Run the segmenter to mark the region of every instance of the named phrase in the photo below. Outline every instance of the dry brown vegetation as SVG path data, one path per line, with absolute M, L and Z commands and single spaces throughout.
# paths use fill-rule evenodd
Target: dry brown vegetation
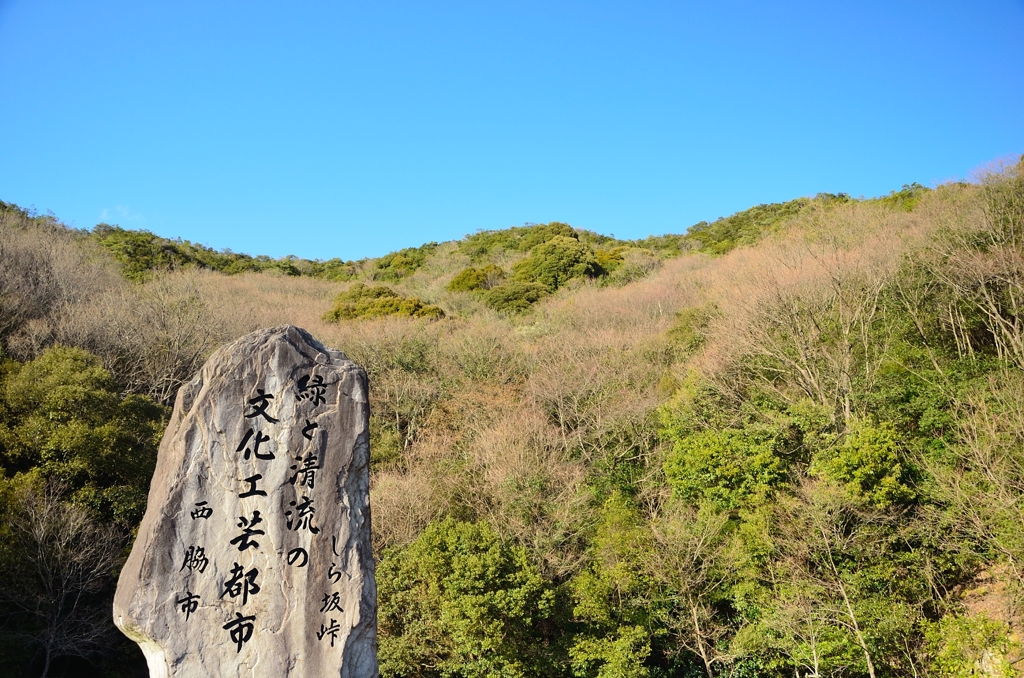
M 9 331 L 8 351 L 27 359 L 52 342 L 82 346 L 96 353 L 129 390 L 147 393 L 167 403 L 214 348 L 258 327 L 295 323 L 364 365 L 371 375 L 375 439 L 374 508 L 379 545 L 408 543 L 431 520 L 462 504 L 469 515 L 495 518 L 494 525 L 518 541 L 532 544 L 557 573 L 572 568 L 578 532 L 587 528 L 586 471 L 595 464 L 656 457 L 658 450 L 656 411 L 672 387 L 694 369 L 729 392 L 748 382 L 736 373 L 747 357 L 767 357 L 776 367 L 757 376 L 791 400 L 807 397 L 849 419 L 854 363 L 868 380 L 884 359 L 886 348 L 869 329 L 880 315 L 881 291 L 893 278 L 909 252 L 939 242 L 949 251 L 970 234 L 948 224 L 975 223 L 980 201 L 959 197 L 965 189 L 950 185 L 909 213 L 873 204 L 820 205 L 797 216 L 783 232 L 754 247 L 742 247 L 716 259 L 693 253 L 645 268 L 647 276 L 618 288 L 576 282 L 523 318 L 499 317 L 470 295 L 447 292 L 447 283 L 470 259 L 447 243 L 411 276 L 392 287 L 442 305 L 451 317 L 435 322 L 388 319 L 332 323 L 322 320 L 336 295 L 350 284 L 265 272 L 230 276 L 199 270 L 171 271 L 139 285 L 124 283 L 108 260 L 59 228 L 38 229 L 8 214 L 2 217 L 5 262 L 5 317 L 23 321 Z M 986 259 L 984 268 L 966 257 L 946 271 L 949 286 L 971 285 L 983 309 L 994 303 L 987 281 L 1017 278 L 1016 259 L 1009 255 Z M 681 311 L 703 307 L 715 308 L 699 351 L 681 353 L 668 335 Z M 996 326 L 1008 354 L 1021 350 L 1020 328 Z M 949 235 L 943 242 L 930 237 L 938 229 Z M 825 341 L 824 333 L 836 334 L 839 341 Z
M 297 324 L 366 367 L 371 380 L 372 500 L 377 554 L 396 553 L 441 520 L 484 521 L 504 542 L 523 547 L 544 578 L 569 597 L 572 622 L 600 628 L 571 649 L 577 676 L 620 660 L 679 667 L 684 658 L 708 676 L 723 675 L 747 656 L 769 656 L 802 675 L 908 675 L 936 657 L 927 626 L 965 612 L 958 593 L 989 560 L 1012 601 L 1024 587 L 1024 545 L 1020 538 L 1024 429 L 1019 371 L 1024 365 L 1024 167 L 1018 164 L 928 192 L 908 210 L 894 201 L 810 202 L 764 241 L 715 257 L 692 252 L 667 260 L 632 252 L 618 281 L 573 279 L 522 316 L 505 316 L 487 308 L 478 295 L 447 290 L 452 277 L 474 262 L 453 243 L 441 244 L 417 271 L 389 286 L 445 309 L 443 320 L 396 318 L 329 323 L 323 318 L 347 283 L 265 272 L 234 275 L 183 269 L 129 285 L 107 260 L 60 229 L 48 230 L 8 215 L 0 220 L 5 268 L 0 281 L 8 352 L 27 360 L 55 342 L 84 347 L 98 355 L 124 388 L 167 402 L 216 346 L 258 327 Z M 755 501 L 731 486 L 731 503 L 683 499 L 666 472 L 666 457 L 703 434 L 732 435 L 755 453 L 765 430 L 775 448 Z M 870 557 L 901 561 L 925 586 L 912 595 L 892 572 L 869 593 L 858 576 Z M 617 592 L 605 617 L 589 617 L 603 576 Z M 856 459 L 836 461 L 855 430 L 874 434 Z M 933 403 L 927 423 L 911 399 Z M 647 646 L 625 642 L 648 634 Z

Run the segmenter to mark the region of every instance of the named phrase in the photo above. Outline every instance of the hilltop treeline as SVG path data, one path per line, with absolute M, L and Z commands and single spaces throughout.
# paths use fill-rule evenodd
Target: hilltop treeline
M 251 272 L 274 271 L 293 276 L 303 276 L 340 281 L 357 280 L 396 282 L 414 273 L 438 250 L 438 243 L 432 242 L 419 247 L 402 249 L 379 258 L 310 260 L 291 255 L 277 259 L 265 255 L 253 256 L 228 250 L 219 251 L 186 240 L 164 238 L 144 230 L 128 230 L 102 222 L 83 234 L 96 241 L 115 258 L 125 278 L 141 281 L 158 272 L 191 268 L 210 270 L 230 275 Z M 536 224 L 491 231 L 483 231 L 467 236 L 456 244 L 458 251 L 469 256 L 473 262 L 490 261 L 496 256 L 527 252 L 559 235 L 584 242 L 601 262 L 615 264 L 621 261 L 621 252 L 634 249 L 670 258 L 695 248 L 721 254 L 740 244 L 752 244 L 781 221 L 798 213 L 814 201 L 849 200 L 847 195 L 822 194 L 813 200 L 804 198 L 780 204 L 760 205 L 732 216 L 693 225 L 686 234 L 653 236 L 638 240 L 620 240 L 560 223 Z M 1 203 L 7 211 L 26 217 L 35 216 L 13 205 Z M 924 187 L 914 185 L 893 196 L 915 194 Z
M 37 673 L 47 661 L 71 674 L 145 675 L 136 650 L 107 633 L 111 578 L 141 512 L 167 402 L 216 345 L 261 326 L 296 323 L 366 367 L 371 377 L 372 485 L 382 676 L 555 676 L 599 678 L 678 676 L 1020 676 L 1024 557 L 1024 321 L 1024 164 L 1018 163 L 931 190 L 913 184 L 876 201 L 831 194 L 758 207 L 675 235 L 623 242 L 555 222 L 476 234 L 360 262 L 339 262 L 340 275 L 274 266 L 199 263 L 203 248 L 103 226 L 85 233 L 8 206 L 0 214 L 0 316 L 5 357 L 0 375 L 0 457 L 5 507 L 0 556 L 13 576 L 3 585 L 4 670 Z M 54 602 L 34 563 L 43 551 L 78 563 L 79 606 Z M 159 258 L 146 248 L 167 243 L 194 259 Z M 73 619 L 64 636 L 47 631 L 50 619 Z M 66 544 L 105 544 L 81 555 Z M 56 519 L 74 529 L 40 530 Z

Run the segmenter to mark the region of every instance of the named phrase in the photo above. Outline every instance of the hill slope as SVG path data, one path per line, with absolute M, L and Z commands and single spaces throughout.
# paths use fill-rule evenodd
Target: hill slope
M 1020 651 L 1024 502 L 1024 334 L 1018 312 L 1024 289 L 1024 165 L 1014 165 L 970 184 L 906 188 L 876 201 L 829 195 L 756 208 L 676 235 L 627 243 L 553 223 L 478 234 L 345 265 L 345 275 L 327 274 L 308 261 L 234 273 L 231 256 L 172 241 L 169 253 L 143 256 L 122 243 L 135 239 L 165 247 L 156 237 L 102 229 L 82 234 L 10 209 L 0 216 L 4 260 L 2 338 L 11 357 L 0 375 L 0 463 L 10 486 L 62 472 L 75 501 L 104 517 L 120 509 L 128 526 L 139 508 L 104 491 L 130 480 L 69 472 L 52 459 L 78 460 L 85 452 L 61 448 L 59 435 L 35 458 L 27 434 L 46 429 L 20 394 L 32 383 L 64 384 L 92 359 L 93 391 L 114 392 L 111 408 L 138 393 L 165 404 L 214 347 L 253 328 L 288 322 L 300 325 L 365 366 L 371 377 L 372 496 L 378 568 L 383 676 L 906 676 L 1016 675 Z M 18 500 L 8 492 L 6 516 L 20 516 Z M 141 440 L 134 455 L 153 455 L 152 441 Z

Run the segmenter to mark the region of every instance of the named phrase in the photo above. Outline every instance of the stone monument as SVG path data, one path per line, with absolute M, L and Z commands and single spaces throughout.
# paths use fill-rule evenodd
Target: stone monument
M 171 419 L 161 445 L 146 512 L 133 548 L 120 576 L 114 602 L 114 621 L 121 630 L 140 645 L 148 661 L 151 678 L 376 678 L 376 600 L 369 506 L 368 382 L 364 371 L 340 352 L 327 349 L 298 327 L 286 326 L 254 332 L 215 352 L 194 379 L 179 390 Z

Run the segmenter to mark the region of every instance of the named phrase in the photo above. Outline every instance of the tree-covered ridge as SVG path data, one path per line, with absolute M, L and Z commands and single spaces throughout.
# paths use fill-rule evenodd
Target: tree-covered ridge
M 348 261 L 337 258 L 325 260 L 308 260 L 291 255 L 277 259 L 264 255 L 251 255 L 224 250 L 220 251 L 187 240 L 163 238 L 145 230 L 130 230 L 101 222 L 88 233 L 121 264 L 123 275 L 132 280 L 142 280 L 156 271 L 173 270 L 189 267 L 211 270 L 230 275 L 251 272 L 275 271 L 292 276 L 306 276 L 339 281 L 356 280 L 396 282 L 411 275 L 425 264 L 428 258 L 437 255 L 439 244 L 434 242 L 393 252 L 382 257 Z M 472 263 L 491 263 L 510 254 L 525 254 L 559 236 L 579 241 L 595 254 L 603 267 L 596 270 L 599 275 L 611 273 L 622 260 L 622 252 L 641 251 L 662 259 L 677 256 L 685 251 L 696 249 L 712 254 L 722 254 L 737 246 L 753 244 L 783 221 L 815 202 L 842 202 L 850 199 L 845 195 L 823 194 L 814 199 L 803 198 L 785 203 L 761 205 L 711 223 L 701 222 L 691 227 L 685 234 L 654 236 L 636 240 L 622 240 L 555 222 L 473 233 L 454 243 L 456 252 L 469 257 Z M 903 200 L 900 204 L 912 206 L 916 199 L 902 199 L 895 193 L 885 200 Z M 5 208 L 16 211 L 21 209 L 5 203 Z
M 403 249 L 378 258 L 348 261 L 338 259 L 312 261 L 290 256 L 279 259 L 214 250 L 188 241 L 166 239 L 146 231 L 133 231 L 100 223 L 89 234 L 120 263 L 123 276 L 138 283 L 161 271 L 197 268 L 231 275 L 272 271 L 291 276 L 305 276 L 335 281 L 399 282 L 411 276 L 433 259 L 436 267 L 448 268 L 459 255 L 468 256 L 471 262 L 488 261 L 480 268 L 466 267 L 446 289 L 465 292 L 489 290 L 499 284 L 468 283 L 486 269 L 491 280 L 500 278 L 501 287 L 482 295 L 487 306 L 504 313 L 522 313 L 573 278 L 598 278 L 618 285 L 653 271 L 664 257 L 678 256 L 684 250 L 684 236 L 652 236 L 641 241 L 621 241 L 557 222 L 470 234 L 440 254 L 438 242 Z M 333 313 L 332 320 L 398 315 L 423 315 L 397 305 L 390 312 L 369 309 Z M 509 276 L 495 261 L 505 261 L 511 254 L 514 261 Z M 339 296 L 340 309 L 347 302 Z
M 560 224 L 478 239 L 469 253 L 458 243 L 441 243 L 340 282 L 303 275 L 226 274 L 186 267 L 126 282 L 110 253 L 88 236 L 26 214 L 0 213 L 0 286 L 0 338 L 9 356 L 1 374 L 3 557 L 24 591 L 35 591 L 24 526 L 37 524 L 50 480 L 65 484 L 56 506 L 82 525 L 138 510 L 131 487 L 152 452 L 152 416 L 215 347 L 259 326 L 296 323 L 367 368 L 371 382 L 371 474 L 383 676 L 758 677 L 1020 676 L 1024 627 L 1024 352 L 1019 308 L 1024 294 L 1024 164 L 1012 164 L 966 182 L 926 189 L 911 185 L 875 200 L 822 197 L 755 209 L 703 232 L 701 249 L 682 238 L 678 256 L 661 256 L 655 247 L 592 238 Z M 2 669 L 13 673 L 30 664 L 41 641 L 9 632 L 39 622 L 4 616 Z M 87 659 L 59 659 L 80 676 L 131 670 L 115 651 L 79 644 Z M 413 272 L 375 280 L 373 270 L 408 270 Z M 7 615 L 16 598 L 7 588 L 0 609 Z M 103 587 L 88 594 L 100 610 Z
M 154 271 L 173 270 L 188 267 L 207 269 L 230 275 L 248 272 L 277 271 L 287 275 L 307 275 L 332 279 L 349 279 L 354 273 L 352 262 L 344 262 L 338 259 L 323 261 L 311 261 L 292 256 L 275 259 L 265 255 L 252 256 L 227 250 L 219 251 L 185 240 L 164 238 L 144 230 L 129 230 L 106 224 L 100 224 L 92 229 L 91 234 L 121 264 L 123 273 L 127 278 L 138 281 L 144 279 Z
M 310 260 L 291 255 L 277 259 L 264 255 L 255 255 L 215 249 L 186 240 L 165 238 L 144 230 L 131 230 L 102 222 L 86 233 L 114 256 L 121 265 L 123 274 L 131 280 L 142 280 L 153 272 L 191 267 L 211 270 L 230 275 L 249 272 L 275 271 L 294 276 L 305 276 L 342 281 L 360 278 L 394 282 L 413 274 L 438 249 L 438 242 L 396 251 L 378 258 Z M 737 246 L 753 244 L 813 203 L 842 203 L 852 199 L 846 194 L 820 194 L 813 199 L 801 198 L 783 203 L 763 204 L 711 222 L 699 222 L 680 234 L 669 234 L 634 240 L 623 240 L 555 222 L 473 233 L 456 242 L 458 252 L 467 256 L 474 262 L 492 262 L 495 256 L 504 253 L 525 253 L 557 236 L 569 237 L 584 243 L 601 258 L 601 253 L 634 249 L 650 252 L 661 258 L 677 256 L 683 252 L 698 249 L 710 254 L 722 254 Z M 929 189 L 913 183 L 875 201 L 910 210 Z M 16 205 L 0 201 L 0 211 L 38 220 L 49 220 L 54 227 L 64 228 L 53 216 L 40 216 Z

